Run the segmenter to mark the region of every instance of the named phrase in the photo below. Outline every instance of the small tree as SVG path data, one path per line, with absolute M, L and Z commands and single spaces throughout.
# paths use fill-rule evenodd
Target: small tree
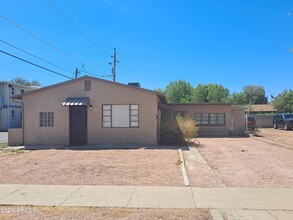
M 208 94 L 207 98 L 208 102 L 227 102 L 229 98 L 230 93 L 229 90 L 222 85 L 220 84 L 208 84 Z
M 166 95 L 167 101 L 170 103 L 191 103 L 194 98 L 194 89 L 189 83 L 184 80 L 177 80 L 179 81 L 174 81 L 169 83 L 169 84 L 164 91 Z
M 272 102 L 273 106 L 277 109 L 278 112 L 284 112 L 284 113 L 288 112 L 293 113 L 293 90 L 288 90 L 286 89 L 281 93 L 275 97 L 275 98 Z
M 162 114 L 162 119 L 160 129 L 160 143 L 164 144 L 177 145 L 185 145 L 187 144 L 187 140 L 193 138 L 197 137 L 197 132 L 198 130 L 196 122 L 191 118 L 189 117 L 183 117 L 179 115 L 175 116 L 177 117 L 172 117 L 171 115 L 167 114 Z
M 197 102 L 227 102 L 229 98 L 229 94 L 230 94 L 229 90 L 222 85 L 220 84 L 215 84 L 209 83 L 211 84 L 202 85 L 204 84 L 198 84 L 195 89 L 194 101 Z
M 248 85 L 243 88 L 243 93 L 242 93 L 245 104 L 266 104 L 268 103 L 268 99 L 265 95 L 265 91 L 264 87 L 255 85 Z
M 22 85 L 27 86 L 41 86 L 40 82 L 38 80 L 34 80 L 30 81 L 22 77 L 15 77 L 11 79 L 11 83 L 12 82 Z
M 164 93 L 164 90 L 160 88 L 154 89 L 155 93 L 156 92 Z
M 253 110 L 252 104 L 250 103 L 246 105 L 245 106 L 245 111 L 246 111 L 249 116 L 250 114 Z
M 244 105 L 245 103 L 243 95 L 243 93 L 241 92 L 237 93 L 235 92 L 231 94 L 229 98 L 229 102 L 232 104 L 237 105 Z
M 207 85 L 199 84 L 198 84 L 195 89 L 194 100 L 194 101 L 199 103 L 204 102 L 208 102 L 208 87 Z

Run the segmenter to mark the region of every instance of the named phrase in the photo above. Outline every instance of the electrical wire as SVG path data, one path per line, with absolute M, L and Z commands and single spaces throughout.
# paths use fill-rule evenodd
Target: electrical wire
M 7 42 L 0 39 L 1 42 L 14 48 L 27 54 L 44 62 L 62 70 L 67 72 L 71 74 L 73 72 L 71 71 L 70 71 L 59 66 L 46 60 L 41 58 L 26 51 L 22 49 Z
M 100 46 L 93 40 L 87 35 L 79 28 L 67 17 L 52 3 L 48 0 L 43 0 L 44 3 L 55 13 L 60 17 L 69 25 L 77 32 L 81 35 L 91 43 L 97 48 L 106 54 L 110 56 L 111 56 L 111 54 L 105 50 Z
M 103 77 L 103 75 L 100 75 L 89 72 L 85 70 L 79 70 L 80 72 L 84 72 L 86 74 L 98 77 Z
M 81 20 L 84 24 L 88 26 L 88 28 L 92 30 L 96 35 L 111 47 L 114 48 L 114 46 L 107 40 L 103 37 L 102 38 L 101 34 L 96 31 L 82 16 L 74 9 L 70 5 L 67 0 L 63 0 L 63 1 L 68 8 Z M 129 69 L 123 61 L 121 66 L 124 66 L 124 74 L 127 79 L 128 77 L 133 79 L 134 78 Z M 119 61 L 121 62 L 122 60 L 120 59 Z M 127 80 L 129 80 L 128 78 Z M 126 74 L 127 73 L 129 74 Z M 126 76 L 127 75 L 129 76 Z
M 49 43 L 40 38 L 23 28 L 11 21 L 5 17 L 1 15 L 0 16 L 0 17 L 8 22 L 13 25 L 25 32 L 34 38 L 40 41 L 48 46 L 61 53 L 69 58 L 70 58 L 75 61 L 81 63 L 79 64 L 84 64 L 83 62 L 77 59 L 66 53 L 65 53 L 59 49 L 55 47 Z
M 108 41 L 103 37 L 102 36 L 102 35 L 95 30 L 83 17 L 81 17 L 79 13 L 74 9 L 69 4 L 66 0 L 63 0 L 63 1 L 68 8 L 81 20 L 84 24 L 88 26 L 88 28 L 92 30 L 95 34 L 107 44 L 111 47 L 114 48 L 114 46 Z
M 68 58 L 69 58 L 74 61 L 84 66 L 86 66 L 92 69 L 95 69 L 99 71 L 99 70 L 94 67 L 91 66 L 86 64 L 82 61 L 64 52 L 51 44 L 39 37 L 38 37 L 24 28 L 18 25 L 7 18 L 0 14 L 0 18 L 1 18 L 7 22 L 11 24 L 19 29 L 23 31 L 29 35 L 34 38 L 51 48 L 57 51 Z
M 2 50 L 0 50 L 0 52 L 7 55 L 22 61 L 37 67 L 47 71 L 53 73 L 57 75 L 62 76 L 69 79 L 73 79 L 70 77 L 65 75 L 49 69 L 47 68 L 34 63 L 19 57 L 11 54 Z

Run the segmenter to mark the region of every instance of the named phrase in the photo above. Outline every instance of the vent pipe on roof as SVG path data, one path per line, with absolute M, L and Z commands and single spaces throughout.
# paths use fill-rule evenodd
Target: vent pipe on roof
M 136 82 L 132 82 L 134 83 L 128 83 L 129 86 L 139 87 L 140 88 L 141 87 L 140 83 Z

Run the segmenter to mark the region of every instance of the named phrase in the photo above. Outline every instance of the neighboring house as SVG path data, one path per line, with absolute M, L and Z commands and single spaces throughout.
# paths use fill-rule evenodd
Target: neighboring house
M 195 119 L 197 123 L 198 127 L 198 132 L 200 136 L 240 136 L 245 134 L 245 108 L 238 106 L 234 106 L 228 103 L 197 103 L 195 104 L 168 104 L 165 109 L 175 116 L 175 115 L 188 116 Z
M 12 101 L 11 96 L 21 94 L 32 90 L 36 88 L 33 87 L 25 86 L 18 84 L 10 82 L 2 81 L 0 81 L 0 131 L 6 131 L 10 128 L 21 128 L 22 126 L 22 103 L 18 100 L 13 100 Z
M 192 116 L 194 112 L 201 113 L 202 130 L 209 130 L 204 128 L 210 127 L 213 132 L 219 132 L 228 135 L 236 135 L 243 134 L 244 130 L 244 108 L 240 107 L 234 107 L 229 104 L 220 104 L 206 105 L 202 104 L 180 105 L 167 104 L 163 93 L 156 92 L 138 87 L 122 84 L 87 76 L 39 89 L 35 91 L 14 96 L 13 99 L 21 99 L 23 103 L 23 125 L 22 129 L 9 129 L 9 145 L 21 144 L 28 145 L 74 145 L 97 144 L 157 144 L 159 139 L 159 128 L 162 111 L 188 111 Z M 215 114 L 216 112 L 217 124 L 211 124 L 205 125 L 205 118 L 207 113 L 209 118 L 209 123 L 214 123 Z M 195 119 L 200 119 L 197 114 Z
M 259 128 L 272 128 L 273 126 L 272 122 L 273 116 L 278 111 L 270 104 L 253 104 L 255 105 L 251 105 L 250 112 L 245 112 L 251 116 L 253 116 L 256 121 L 256 126 Z
M 277 113 L 277 110 L 270 104 L 253 104 L 255 105 L 251 105 L 250 112 L 250 114 L 254 115 L 255 114 L 260 114 Z

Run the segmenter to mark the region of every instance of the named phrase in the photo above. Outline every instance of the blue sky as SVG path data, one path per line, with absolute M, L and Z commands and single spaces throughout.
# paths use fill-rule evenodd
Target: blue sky
M 68 4 L 99 33 L 99 36 L 84 24 L 67 6 L 65 0 L 49 1 L 56 7 L 68 18 L 87 36 L 95 42 L 96 46 L 87 40 L 51 10 L 43 0 L 0 0 L 0 14 L 75 58 L 86 64 L 84 70 L 99 75 L 106 75 L 111 73 L 111 68 L 109 64 L 113 50 L 113 46 L 117 48 L 117 56 L 119 61 L 117 69 L 117 81 L 122 83 L 133 82 L 140 82 L 143 87 L 151 89 L 163 88 L 171 81 L 183 79 L 195 86 L 199 83 L 221 83 L 232 92 L 240 92 L 245 85 L 261 85 L 265 87 L 267 95 L 276 95 L 286 88 L 293 89 L 293 54 L 289 52 L 293 45 L 293 1 L 259 0 L 230 0 L 226 1 L 210 0 L 201 1 L 197 0 L 164 0 L 159 1 L 119 0 L 67 0 Z M 71 77 L 76 67 L 82 70 L 82 65 L 47 46 L 0 18 L 0 39 L 7 42 L 66 69 L 69 73 L 54 67 L 0 42 L 0 49 Z M 39 80 L 44 86 L 67 80 L 65 78 L 52 74 L 0 53 L 0 79 L 8 80 L 17 76 Z

